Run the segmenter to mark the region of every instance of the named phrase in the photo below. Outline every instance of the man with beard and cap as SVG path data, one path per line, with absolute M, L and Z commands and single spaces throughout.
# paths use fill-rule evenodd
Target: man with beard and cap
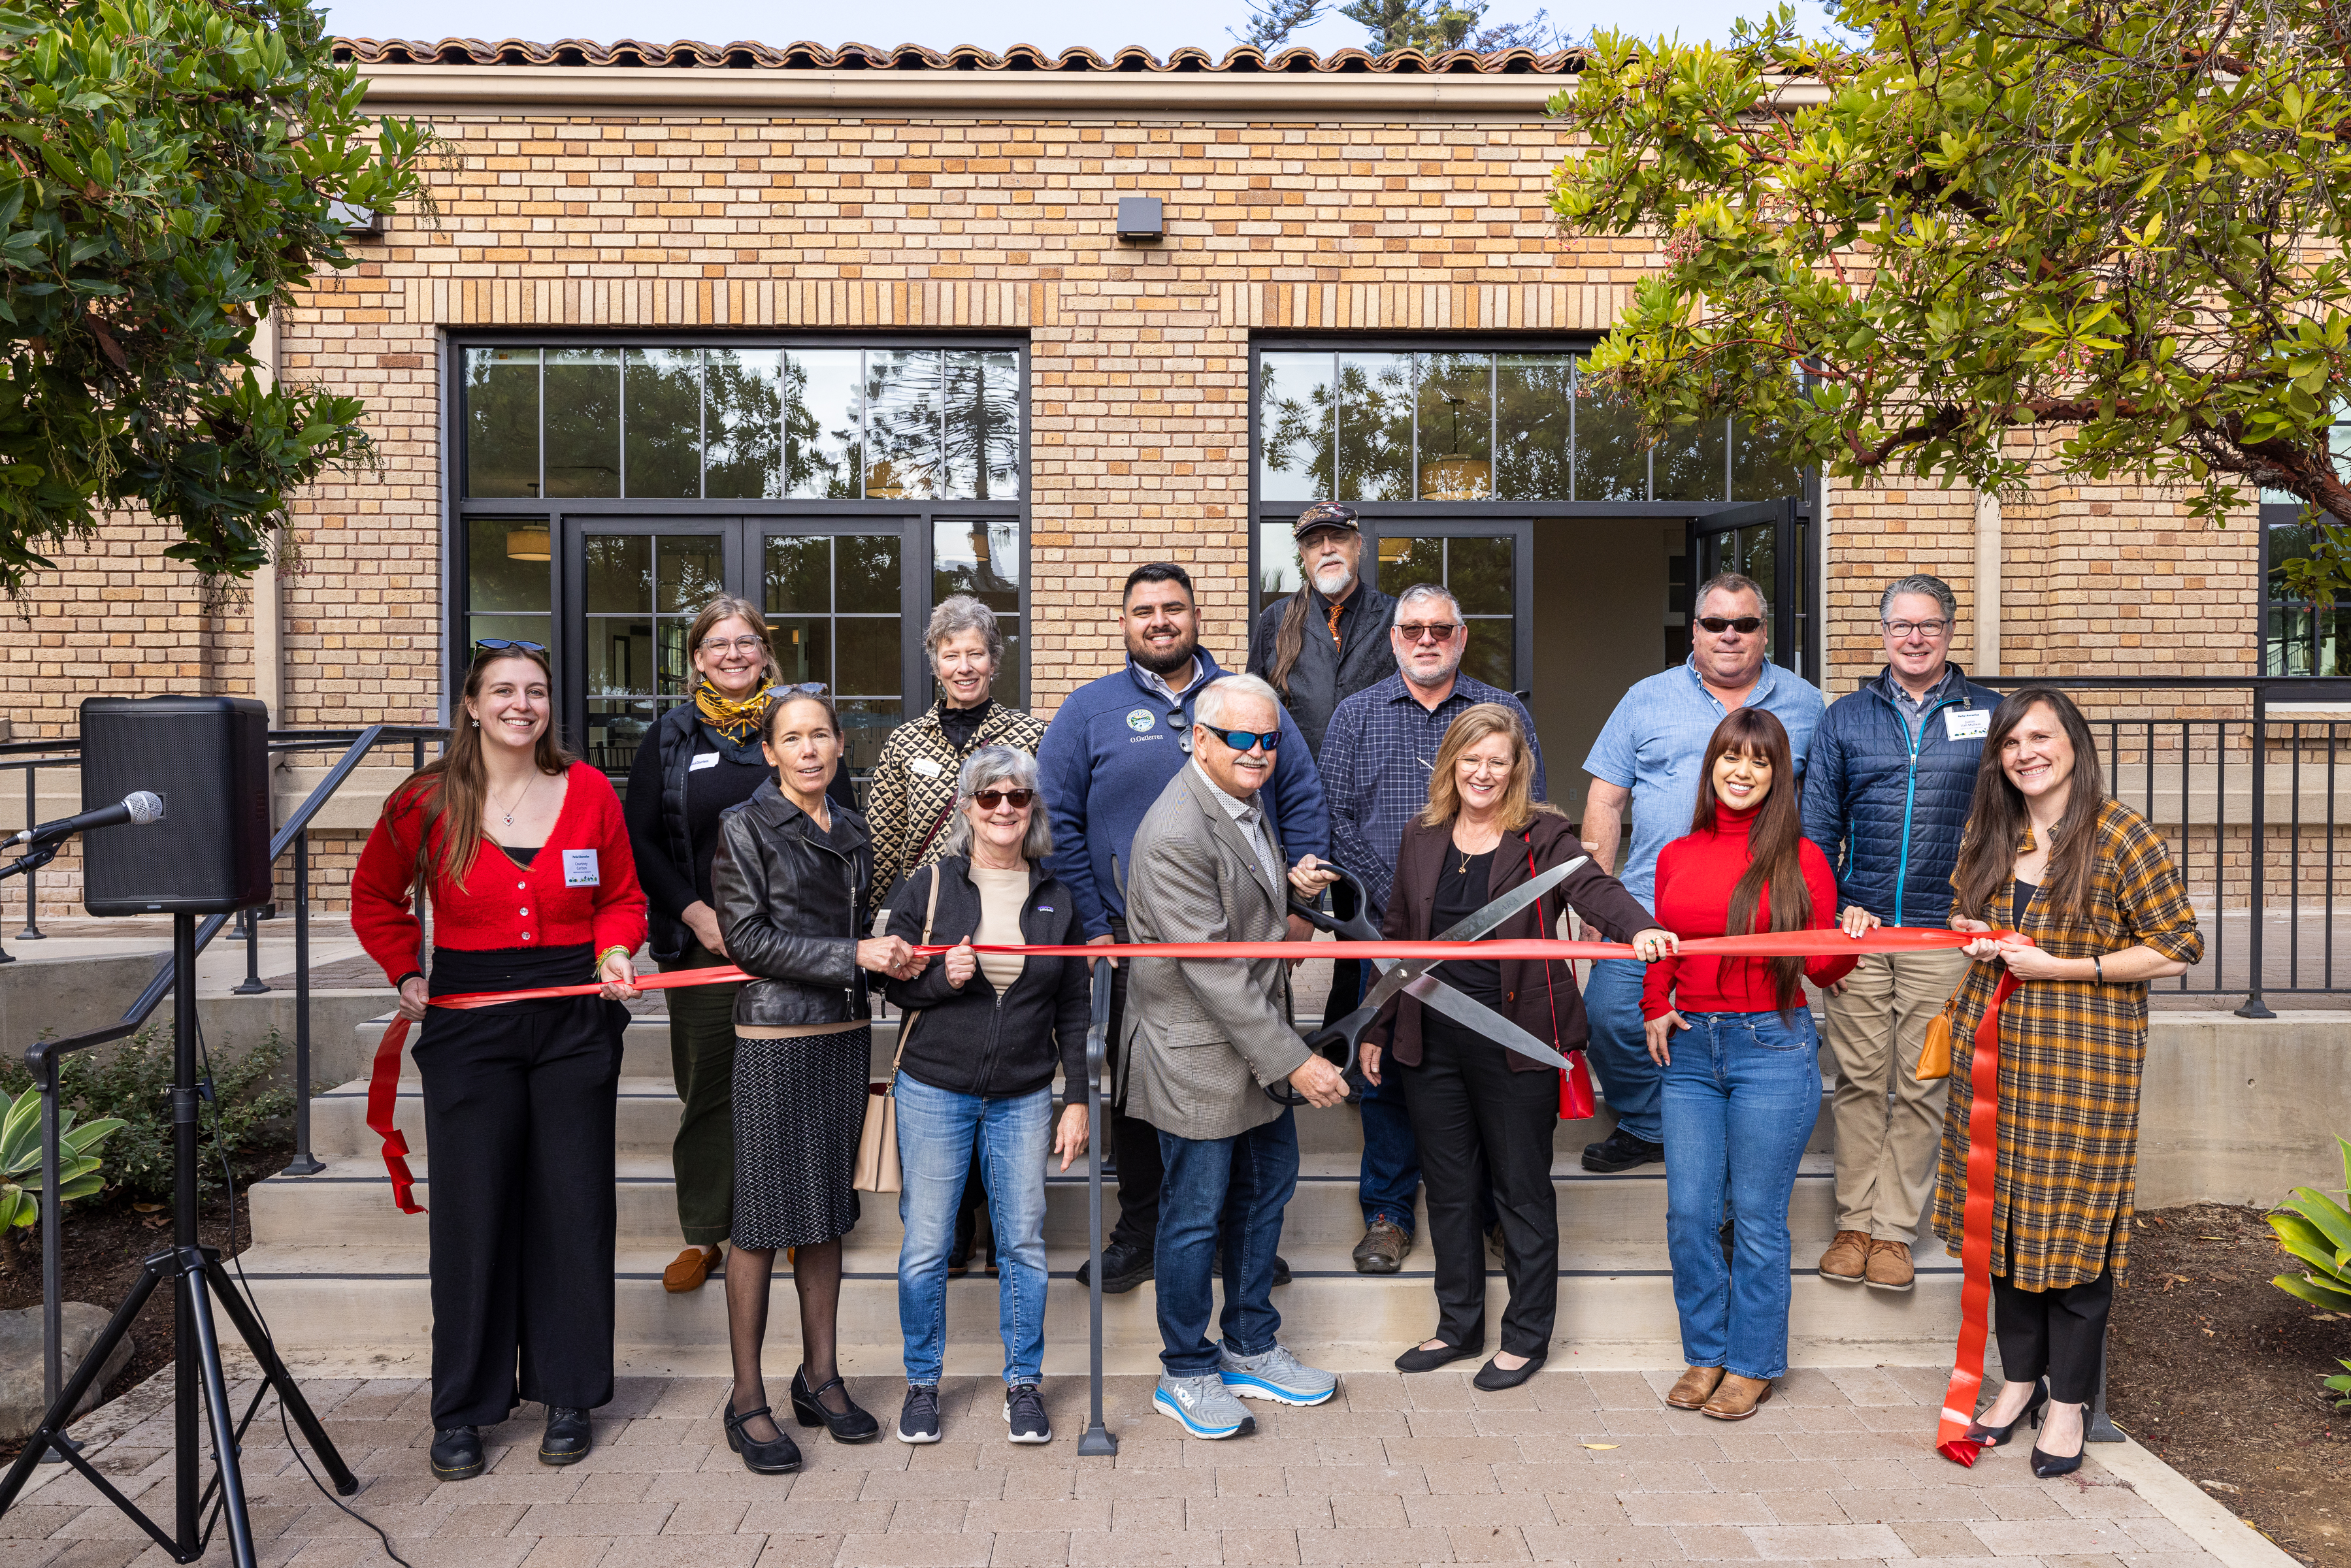
M 1136 568 L 1126 579 L 1119 615 L 1127 657 L 1123 667 L 1081 687 L 1061 704 L 1037 752 L 1055 847 L 1049 869 L 1070 887 L 1080 924 L 1092 943 L 1124 942 L 1126 907 L 1121 884 L 1136 828 L 1189 758 L 1196 698 L 1210 683 L 1228 674 L 1199 643 L 1199 619 L 1190 578 L 1180 565 L 1153 563 Z M 1118 1164 L 1120 1216 L 1102 1252 L 1104 1291 L 1125 1291 L 1153 1278 L 1162 1171 L 1157 1131 L 1126 1113 L 1127 1071 L 1122 1045 L 1126 976 L 1114 971 L 1110 1040 L 1114 1054 L 1109 1122 Z M 1302 734 L 1285 712 L 1279 755 L 1263 792 L 1280 840 L 1291 854 L 1328 855 L 1328 819 L 1321 779 Z M 1303 941 L 1311 929 L 1293 916 L 1290 935 Z

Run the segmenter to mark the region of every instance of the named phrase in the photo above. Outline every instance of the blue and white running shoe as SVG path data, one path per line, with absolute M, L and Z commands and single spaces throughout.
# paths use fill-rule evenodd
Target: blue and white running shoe
M 1238 1356 L 1227 1348 L 1222 1353 L 1220 1375 L 1222 1384 L 1238 1397 L 1273 1400 L 1293 1406 L 1314 1406 L 1330 1400 L 1337 1391 L 1336 1375 L 1305 1365 L 1279 1343 L 1266 1352 L 1253 1356 Z
M 1159 1379 L 1152 1402 L 1158 1410 L 1179 1422 L 1192 1437 L 1207 1439 L 1222 1439 L 1253 1433 L 1256 1419 L 1238 1404 L 1217 1374 L 1182 1377 L 1164 1375 Z

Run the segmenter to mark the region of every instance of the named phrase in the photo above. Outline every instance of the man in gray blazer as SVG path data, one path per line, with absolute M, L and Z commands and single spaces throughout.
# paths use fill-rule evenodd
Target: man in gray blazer
M 1156 1300 L 1165 1367 L 1154 1405 L 1198 1437 L 1223 1438 L 1252 1432 L 1255 1424 L 1234 1396 L 1318 1405 L 1336 1393 L 1333 1375 L 1303 1365 L 1277 1342 L 1280 1319 L 1270 1301 L 1274 1254 L 1300 1164 L 1293 1111 L 1266 1095 L 1262 1086 L 1285 1079 L 1317 1107 L 1340 1104 L 1347 1090 L 1339 1071 L 1307 1049 L 1289 1021 L 1288 965 L 1281 959 L 1184 960 L 1134 959 L 1125 1015 L 1133 1113 L 1157 1131 L 1165 1170 L 1155 1251 Z M 1272 772 L 1281 731 L 1280 699 L 1261 678 L 1244 675 L 1217 679 L 1196 700 L 1190 761 L 1166 786 L 1134 833 L 1125 894 L 1131 937 L 1142 943 L 1276 942 L 1288 937 L 1286 860 L 1257 793 Z M 1221 1345 L 1206 1338 L 1221 1232 L 1224 1293 Z

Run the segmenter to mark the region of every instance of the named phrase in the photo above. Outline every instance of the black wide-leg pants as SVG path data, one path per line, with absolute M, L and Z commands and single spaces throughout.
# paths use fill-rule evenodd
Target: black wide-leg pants
M 2113 1299 L 2114 1277 L 2110 1267 L 2093 1280 L 2057 1289 L 2030 1291 L 2014 1287 L 2002 1276 L 1991 1277 L 1995 1330 L 2004 1380 L 2031 1383 L 2047 1375 L 2053 1402 L 2086 1404 L 2095 1396 Z
M 1481 1198 L 1489 1190 L 1502 1230 L 1509 1298 L 1501 1326 L 1500 1349 L 1530 1358 L 1546 1354 L 1556 1320 L 1560 1237 L 1557 1201 L 1551 1176 L 1559 1094 L 1558 1073 L 1513 1071 L 1505 1049 L 1425 1009 L 1422 1063 L 1409 1067 L 1387 1058 L 1383 1074 L 1399 1078 L 1420 1153 L 1439 1317 L 1435 1337 L 1451 1345 L 1482 1347 L 1485 1343 L 1486 1289 Z
M 613 1394 L 616 1095 L 627 1009 L 617 1003 L 584 997 L 467 1010 L 432 1009 L 414 1052 L 423 1082 L 429 1166 L 434 1426 L 486 1426 L 505 1420 L 522 1399 L 585 1409 L 609 1403 Z

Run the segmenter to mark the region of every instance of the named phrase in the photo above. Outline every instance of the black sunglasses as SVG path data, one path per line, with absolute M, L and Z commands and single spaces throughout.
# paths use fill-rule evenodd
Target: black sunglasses
M 1763 625 L 1762 618 L 1755 616 L 1743 616 L 1735 618 L 1704 617 L 1699 619 L 1698 625 L 1710 633 L 1719 633 L 1727 630 L 1734 631 L 1741 634 L 1751 634 Z
M 772 688 L 777 695 L 824 695 L 828 690 L 824 682 L 807 682 L 799 684 L 779 685 Z
M 995 789 L 977 790 L 971 798 L 984 810 L 994 810 L 1008 800 L 1016 810 L 1028 808 L 1034 798 L 1034 792 L 1028 789 Z
M 544 645 L 532 641 L 495 639 L 478 639 L 475 645 L 477 653 L 510 651 L 518 651 L 544 653 L 548 651 Z
M 1211 727 L 1208 732 L 1238 752 L 1247 752 L 1258 745 L 1270 753 L 1277 749 L 1280 737 L 1280 729 L 1261 733 L 1238 729 L 1228 730 Z

